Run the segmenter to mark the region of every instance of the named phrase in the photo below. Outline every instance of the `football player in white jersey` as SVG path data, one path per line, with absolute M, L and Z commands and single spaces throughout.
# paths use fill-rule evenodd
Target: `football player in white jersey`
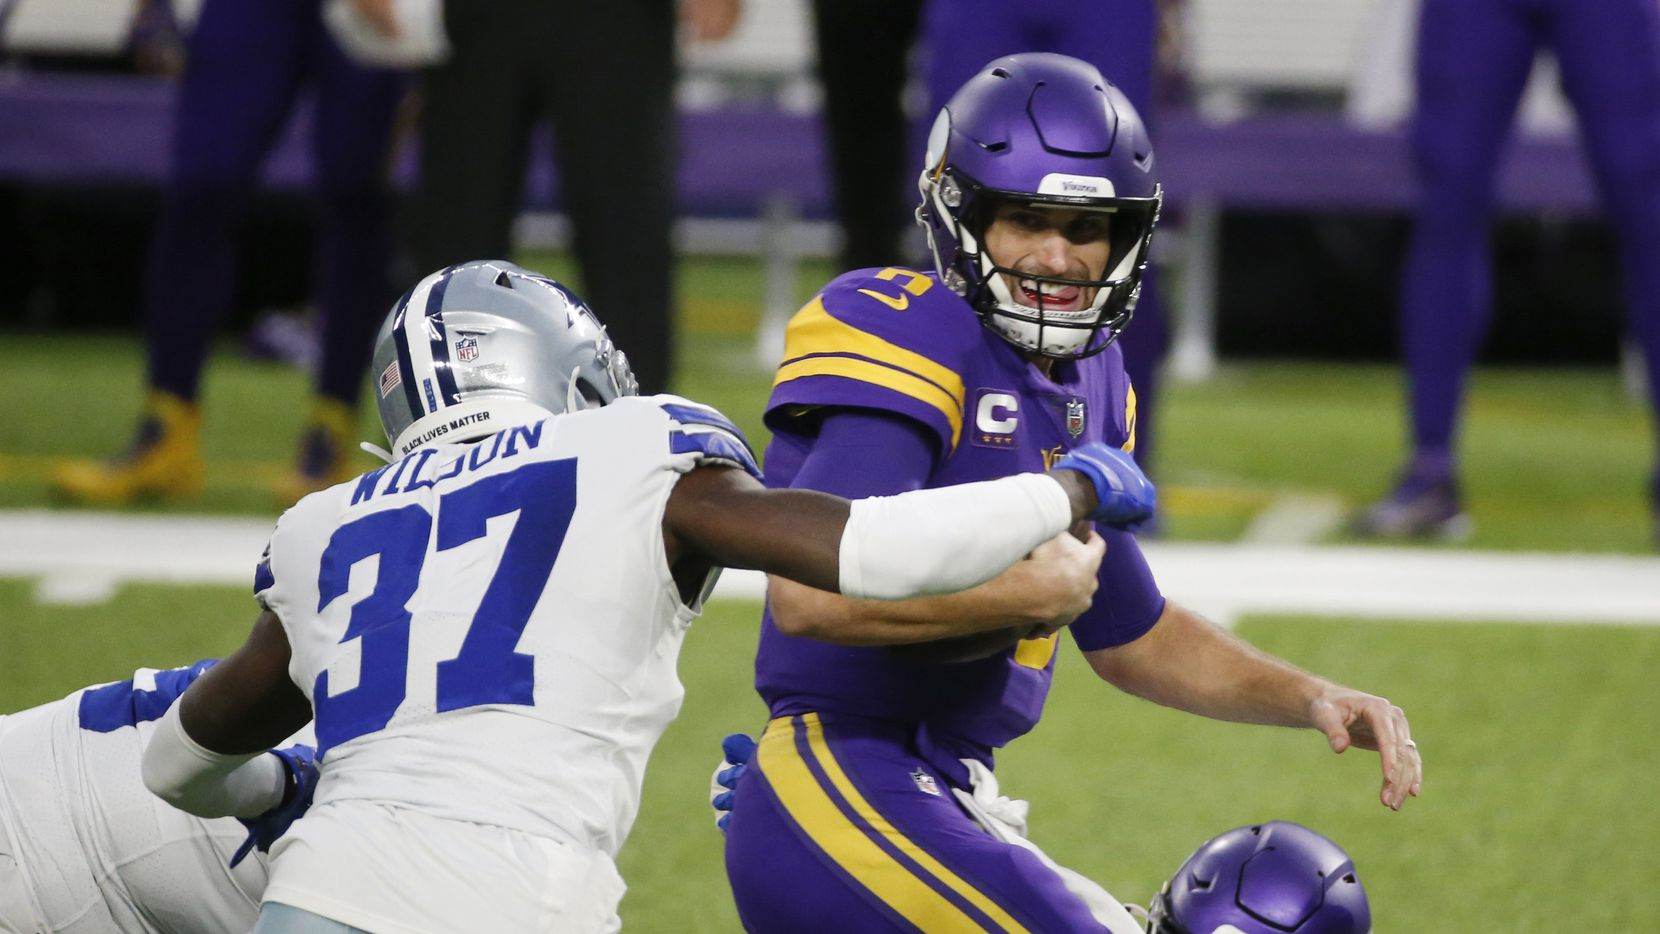
M 203 819 L 172 808 L 145 789 L 140 778 L 140 753 L 161 716 L 213 660 L 174 669 L 138 669 L 130 679 L 79 690 L 62 699 L 0 717 L 0 930 L 20 932 L 213 932 L 245 930 L 254 924 L 267 877 L 264 855 L 239 861 L 234 858 L 249 831 L 234 818 Z
M 275 757 L 258 755 L 314 715 L 321 775 L 311 807 L 272 847 L 271 878 L 256 931 L 612 930 L 624 886 L 612 862 L 634 819 L 648 753 L 682 701 L 675 666 L 680 643 L 721 567 L 749 567 L 855 597 L 894 599 L 972 588 L 1017 564 L 1033 576 L 1032 630 L 1064 625 L 1088 604 L 1103 544 L 1062 534 L 1085 518 L 1128 525 L 1151 514 L 1153 490 L 1129 459 L 1098 445 L 1062 458 L 1051 472 L 854 502 L 811 491 L 766 488 L 740 432 L 716 410 L 673 396 L 635 397 L 632 375 L 587 306 L 556 282 L 504 262 L 481 260 L 428 275 L 394 307 L 378 338 L 373 368 L 383 425 L 393 448 L 386 467 L 303 499 L 279 520 L 255 583 L 263 611 L 245 645 L 198 680 L 161 721 L 144 755 L 144 783 L 175 805 L 203 816 L 289 814 L 296 795 Z M 962 624 L 929 622 L 829 633 L 830 639 L 895 644 L 971 634 Z

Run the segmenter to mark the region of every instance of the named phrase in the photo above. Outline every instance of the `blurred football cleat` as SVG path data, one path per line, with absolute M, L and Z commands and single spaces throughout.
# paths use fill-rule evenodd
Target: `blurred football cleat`
M 358 473 L 355 453 L 357 449 L 357 416 L 353 408 L 337 400 L 319 397 L 313 401 L 310 414 L 300 436 L 299 450 L 295 468 L 275 483 L 275 491 L 284 506 L 290 505 L 310 493 L 350 479 Z
M 142 497 L 187 498 L 201 494 L 205 469 L 199 449 L 201 415 L 198 405 L 166 392 L 152 391 L 148 398 L 132 444 L 124 454 L 107 461 L 71 461 L 59 466 L 54 479 L 55 492 L 77 502 L 102 505 L 124 505 Z
M 1456 542 L 1467 539 L 1474 526 L 1464 509 L 1457 481 L 1448 475 L 1407 472 L 1389 495 L 1355 518 L 1350 528 L 1355 535 L 1371 538 L 1406 539 L 1437 539 Z

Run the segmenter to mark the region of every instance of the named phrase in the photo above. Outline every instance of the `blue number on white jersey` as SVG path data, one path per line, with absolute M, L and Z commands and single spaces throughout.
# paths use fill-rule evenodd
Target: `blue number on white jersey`
M 437 710 L 446 711 L 486 704 L 533 704 L 534 658 L 515 649 L 560 551 L 576 505 L 576 458 L 531 463 L 511 471 L 492 475 L 441 496 L 438 506 L 437 551 L 449 550 L 485 536 L 488 519 L 518 513 L 498 566 L 456 657 L 437 664 Z M 425 506 L 413 504 L 368 515 L 337 528 L 323 553 L 318 582 L 318 614 L 347 591 L 351 566 L 369 556 L 380 555 L 378 575 L 371 593 L 354 605 L 341 643 L 361 638 L 361 670 L 358 686 L 331 696 L 327 670 L 317 676 L 313 693 L 319 754 L 334 746 L 385 727 L 405 698 L 411 618 L 407 605 L 417 589 L 433 521 Z

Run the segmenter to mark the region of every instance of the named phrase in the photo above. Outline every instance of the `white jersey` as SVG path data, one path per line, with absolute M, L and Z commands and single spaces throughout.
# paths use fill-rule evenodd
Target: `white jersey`
M 267 879 L 263 857 L 245 859 L 234 871 L 226 863 L 248 833 L 235 819 L 205 820 L 172 808 L 146 790 L 140 774 L 141 755 L 156 722 L 210 661 L 168 670 L 141 669 L 129 680 L 78 691 L 61 700 L 0 718 L 0 930 L 96 932 L 211 932 L 248 929 L 253 923 Z
M 281 619 L 292 650 L 290 676 L 313 702 L 322 773 L 312 810 L 277 844 L 270 899 L 374 929 L 443 929 L 443 905 L 477 897 L 485 873 L 465 871 L 466 845 L 430 835 L 478 836 L 480 849 L 505 830 L 502 847 L 555 845 L 603 865 L 549 870 L 570 880 L 589 872 L 616 877 L 611 862 L 635 818 L 649 751 L 680 708 L 683 690 L 675 671 L 679 648 L 712 580 L 690 601 L 683 600 L 666 562 L 661 519 L 675 481 L 701 463 L 719 462 L 759 473 L 737 430 L 714 410 L 671 396 L 621 398 L 607 406 L 513 427 L 471 444 L 435 444 L 355 480 L 305 498 L 281 518 L 270 543 L 259 599 Z M 409 865 L 402 896 L 386 898 L 365 890 L 401 883 L 371 863 L 377 851 Z M 428 847 L 457 851 L 447 876 L 412 856 Z M 541 849 L 531 862 L 561 863 L 565 857 Z M 506 890 L 482 900 L 494 906 L 514 900 Z M 428 908 L 401 908 L 416 895 L 429 897 Z M 478 917 L 447 922 L 482 930 Z M 518 891 L 533 892 L 538 882 L 527 877 Z

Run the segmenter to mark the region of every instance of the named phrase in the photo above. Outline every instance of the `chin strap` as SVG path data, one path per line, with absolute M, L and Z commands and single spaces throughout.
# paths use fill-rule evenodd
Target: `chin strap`
M 394 460 L 390 452 L 386 449 L 369 442 L 360 442 L 360 449 L 372 455 L 389 464 Z
M 578 390 L 576 381 L 582 367 L 578 366 L 573 369 L 568 377 L 565 410 L 567 412 L 579 412 L 588 406 Z

